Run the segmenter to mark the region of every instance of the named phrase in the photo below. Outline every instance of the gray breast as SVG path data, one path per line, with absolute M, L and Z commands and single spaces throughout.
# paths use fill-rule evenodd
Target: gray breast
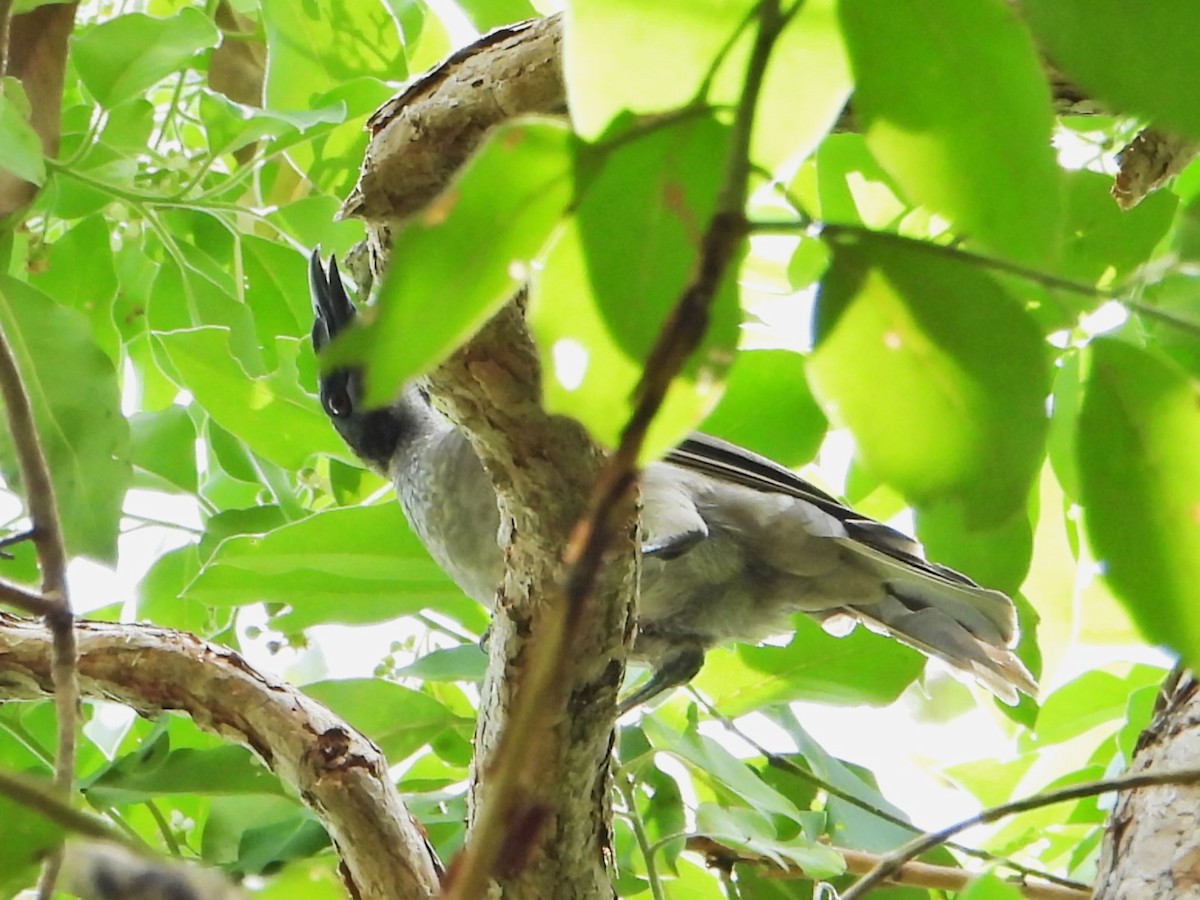
M 469 443 L 459 432 L 448 428 L 422 436 L 393 461 L 392 474 L 397 495 L 410 524 L 432 557 L 464 593 L 486 606 L 492 607 L 496 589 L 503 576 L 503 562 L 497 539 L 499 520 L 496 498 L 490 480 Z

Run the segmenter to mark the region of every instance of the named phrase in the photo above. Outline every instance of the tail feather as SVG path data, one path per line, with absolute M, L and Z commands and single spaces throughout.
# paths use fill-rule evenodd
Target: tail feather
M 908 567 L 896 559 L 860 543 L 847 541 L 865 565 L 884 580 L 888 596 L 882 602 L 852 606 L 853 613 L 869 625 L 875 625 L 902 642 L 970 674 L 1004 702 L 1015 705 L 1018 691 L 1035 697 L 1038 685 L 1032 675 L 1010 648 L 1017 636 L 1014 606 L 1004 594 L 964 581 L 945 579 Z

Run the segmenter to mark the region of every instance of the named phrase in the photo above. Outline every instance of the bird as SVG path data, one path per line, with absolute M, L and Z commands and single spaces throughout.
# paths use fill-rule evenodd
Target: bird
M 641 473 L 643 545 L 637 626 L 629 657 L 650 667 L 650 678 L 618 703 L 622 714 L 688 681 L 700 671 L 708 648 L 731 641 L 752 642 L 787 632 L 793 613 L 803 612 L 837 635 L 861 623 L 967 673 L 1007 704 L 1016 704 L 1019 692 L 1036 697 L 1037 682 L 1012 649 L 1017 635 L 1016 611 L 1010 598 L 924 556 L 920 544 L 896 529 L 858 513 L 782 465 L 723 440 L 695 432 Z M 466 595 L 490 608 L 504 574 L 497 501 L 491 481 L 465 435 L 440 413 L 417 385 L 407 385 L 389 407 L 363 408 L 363 368 L 353 366 L 326 371 L 319 376 L 318 398 L 336 431 L 365 465 L 390 479 L 407 519 L 429 554 Z M 358 316 L 332 255 L 326 271 L 317 248 L 309 258 L 309 279 L 314 315 L 311 343 L 318 354 Z

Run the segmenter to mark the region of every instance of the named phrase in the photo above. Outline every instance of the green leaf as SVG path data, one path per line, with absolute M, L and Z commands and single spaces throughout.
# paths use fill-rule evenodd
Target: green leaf
M 459 647 L 434 650 L 424 654 L 414 662 L 396 671 L 396 677 L 408 677 L 437 682 L 458 681 L 476 682 L 482 679 L 486 671 L 487 659 L 486 653 L 477 644 L 466 644 Z
M 141 802 L 166 794 L 283 794 L 284 790 L 277 779 L 245 748 L 232 745 L 203 749 L 185 747 L 171 750 L 165 734 L 156 745 L 145 746 L 115 762 L 94 780 L 85 780 L 82 791 L 91 803 L 99 808 Z
M 178 375 L 180 386 L 192 392 L 196 400 L 220 425 L 236 435 L 254 452 L 286 469 L 297 470 L 316 452 L 342 456 L 347 453 L 314 397 L 299 386 L 295 362 L 305 340 L 282 337 L 274 343 L 280 366 L 275 371 L 259 378 L 250 377 L 231 355 L 228 329 L 216 326 L 154 334 L 155 346 L 164 353 Z
M 721 400 L 700 426 L 704 432 L 746 447 L 788 467 L 795 467 L 813 460 L 826 433 L 827 421 L 810 392 L 804 373 L 804 356 L 788 350 L 743 350 L 737 356 L 729 373 Z
M 95 340 L 116 364 L 121 358 L 120 335 L 113 318 L 124 311 L 115 303 L 118 288 L 110 242 L 108 222 L 98 213 L 76 223 L 66 233 L 47 248 L 48 257 L 44 270 L 30 272 L 30 283 L 56 300 L 59 304 L 77 309 L 89 318 Z
M 184 7 L 176 15 L 165 18 L 155 18 L 139 13 L 132 13 L 116 17 L 83 32 L 72 41 L 72 57 L 86 88 L 103 107 L 110 107 L 141 94 L 166 76 L 186 69 L 200 51 L 216 46 L 221 35 L 211 20 L 195 7 Z
M 724 156 L 729 130 L 714 118 L 697 118 L 652 130 L 631 139 L 621 130 L 630 124 L 623 119 L 611 137 L 579 152 L 578 173 L 581 190 L 573 218 L 561 229 L 534 281 L 529 318 L 544 362 L 546 407 L 579 419 L 602 442 L 613 446 L 630 412 L 630 400 L 659 330 L 687 288 L 695 271 L 700 237 L 713 215 L 718 184 L 711 160 Z M 676 379 L 646 441 L 645 456 L 651 457 L 673 445 L 708 412 L 717 395 L 716 388 L 735 352 L 739 320 L 735 262 L 724 275 L 713 303 L 703 342 Z
M 392 253 L 397 262 L 390 268 L 371 322 L 340 337 L 321 358 L 326 367 L 352 362 L 365 364 L 368 374 L 365 401 L 368 406 L 386 405 L 406 380 L 435 365 L 486 322 L 528 277 L 531 263 L 570 203 L 571 132 L 563 123 L 549 120 L 515 122 L 496 129 L 459 179 L 415 222 L 408 224 L 395 238 Z M 464 259 L 465 248 L 470 248 L 469 265 Z
M 786 731 L 796 744 L 800 755 L 813 774 L 863 802 L 867 809 L 834 796 L 829 796 L 826 805 L 830 821 L 830 833 L 836 835 L 839 844 L 877 852 L 887 852 L 919 833 L 918 829 L 896 824 L 868 811 L 872 809 L 883 811 L 903 821 L 908 821 L 905 813 L 885 799 L 866 770 L 848 764 L 831 756 L 802 728 L 792 708 L 780 705 L 765 713 L 771 721 Z
M 535 17 L 538 13 L 528 0 L 462 0 L 457 5 L 478 31 L 482 33 L 497 27 Z
M 656 749 L 668 751 L 690 765 L 699 776 L 719 783 L 757 810 L 782 816 L 795 821 L 802 821 L 804 814 L 787 798 L 762 781 L 754 770 L 715 740 L 692 730 L 685 734 L 676 733 L 657 719 L 652 717 L 643 720 L 642 726 Z
M 1038 717 L 1035 737 L 1039 747 L 1063 742 L 1079 736 L 1096 727 L 1109 724 L 1115 731 L 1124 720 L 1129 697 L 1134 691 L 1161 683 L 1166 674 L 1162 669 L 1145 666 L 1133 666 L 1123 678 L 1101 670 L 1087 672 L 1056 690 L 1045 699 Z
M 1133 209 L 1123 210 L 1113 201 L 1111 176 L 1085 170 L 1064 173 L 1066 189 L 1065 238 L 1062 255 L 1055 269 L 1061 275 L 1085 283 L 1112 284 L 1127 276 L 1148 259 L 1155 247 L 1171 226 L 1179 201 L 1177 196 L 1168 191 L 1154 192 Z M 1089 305 L 1096 305 L 1096 298 L 1089 298 Z
M 703 79 L 708 75 L 722 48 L 738 32 L 754 8 L 753 0 L 663 0 L 650 4 L 624 0 L 572 0 L 565 30 L 564 63 L 570 107 L 575 126 L 583 138 L 597 138 L 621 112 L 658 113 L 688 106 L 696 97 Z M 744 46 L 738 56 L 745 57 Z
M 185 592 L 185 596 L 215 606 L 236 606 L 259 602 L 283 604 L 291 609 L 282 619 L 291 628 L 314 622 L 358 623 L 383 621 L 431 607 L 458 616 L 479 606 L 463 596 L 428 555 L 408 526 L 396 502 L 387 502 L 376 506 L 329 510 L 258 536 L 239 536 L 225 540 Z
M 802 615 L 792 617 L 796 632 L 786 647 L 741 644 L 731 648 L 718 648 L 707 653 L 706 664 L 693 683 L 727 714 L 738 715 L 770 705 L 798 700 L 845 705 L 864 704 L 879 706 L 893 702 L 908 685 L 919 676 L 924 666 L 924 656 L 896 641 L 860 628 L 843 637 L 830 636 L 815 622 Z
M 46 854 L 59 845 L 65 836 L 63 828 L 38 814 L 36 809 L 21 804 L 4 796 L 0 796 L 0 820 L 5 822 L 5 839 L 0 842 L 0 894 L 16 897 L 22 890 L 35 884 L 37 868 Z M 22 777 L 28 779 L 33 787 L 40 787 L 48 793 L 53 791 L 49 778 L 36 778 L 22 773 Z
M 1192 665 L 1200 663 L 1200 606 L 1196 593 L 1200 578 L 1200 458 L 1194 450 L 1200 443 L 1200 390 L 1196 381 L 1150 353 L 1113 338 L 1101 338 L 1092 343 L 1078 436 L 1080 494 L 1089 541 L 1109 583 L 1147 638 L 1178 650 Z
M 428 743 L 439 734 L 449 728 L 462 729 L 468 737 L 473 727 L 473 721 L 455 715 L 445 706 L 426 694 L 380 679 L 349 679 L 305 685 L 304 692 L 330 709 L 377 744 L 391 762 L 398 762 Z
M 130 419 L 132 443 L 131 460 L 135 466 L 160 477 L 171 486 L 185 492 L 196 492 L 198 485 L 195 445 L 196 429 L 186 408 L 181 406 L 172 406 L 160 412 L 135 413 Z
M 280 862 L 299 856 L 309 856 L 329 845 L 328 837 L 310 812 L 291 798 L 268 796 L 243 796 L 231 795 L 214 797 L 210 803 L 209 814 L 204 824 L 200 851 L 205 861 L 227 867 L 239 872 L 259 873 L 277 867 Z
M 853 102 L 872 152 L 911 198 L 952 219 L 959 233 L 1000 254 L 1034 264 L 1053 258 L 1059 230 L 1060 186 L 1051 143 L 1052 113 L 1047 85 L 1035 47 L 1014 10 L 1000 0 L 964 0 L 951 4 L 925 0 L 901 6 L 865 0 L 841 0 L 838 8 L 857 84 Z
M 129 460 L 129 427 L 121 413 L 117 377 L 111 361 L 94 343 L 89 325 L 78 312 L 59 306 L 42 293 L 8 276 L 0 276 L 0 324 L 17 360 L 48 466 L 68 553 L 115 561 L 120 510 L 131 475 Z M 15 460 L 8 432 L 4 428 L 0 445 L 9 484 L 15 484 Z
M 757 811 L 741 808 L 725 808 L 706 802 L 696 810 L 696 831 L 725 844 L 742 848 L 750 853 L 767 858 L 782 868 L 791 864 L 803 869 L 807 877 L 825 879 L 842 874 L 845 870 L 845 862 L 837 851 L 802 838 L 779 840 L 770 821 Z
M 568 21 L 564 59 L 573 122 L 584 138 L 598 138 L 622 113 L 653 114 L 685 108 L 701 98 L 714 107 L 735 105 L 742 95 L 755 19 L 753 2 L 662 0 L 649 5 L 628 1 L 575 0 Z M 786 26 L 772 49 L 760 95 L 750 153 L 753 161 L 767 169 L 808 155 L 835 122 L 851 90 L 849 69 L 835 16 L 833 0 L 808 0 Z M 701 91 L 710 75 L 714 75 L 706 93 Z
M 864 462 L 871 472 L 920 505 L 950 500 L 961 504 L 967 522 L 977 527 L 999 523 L 1023 508 L 1043 456 L 1047 421 L 1044 407 L 1049 381 L 1046 350 L 1036 325 L 987 273 L 945 249 L 892 238 L 872 237 L 838 230 L 833 236 L 834 261 L 821 287 L 815 318 L 817 346 L 806 368 L 815 393 L 830 416 L 851 428 Z
M 992 873 L 985 873 L 973 879 L 967 889 L 958 894 L 959 900 L 1021 900 L 1023 895 L 1020 889 L 1013 885 L 1005 882 Z
M 400 23 L 384 3 L 353 0 L 313 0 L 299 4 L 291 0 L 262 0 L 262 13 L 268 49 L 265 95 L 268 107 L 278 110 L 307 110 L 324 105 L 313 102 L 316 95 L 323 94 L 354 78 L 369 75 L 401 82 L 408 75 Z
M 209 608 L 192 599 L 181 597 L 185 587 L 195 578 L 200 566 L 197 550 L 195 544 L 189 544 L 161 555 L 137 584 L 135 594 L 138 619 L 204 636 L 210 635 L 221 629 L 220 623 Z
M 1191 98 L 1200 57 L 1200 49 L 1180 22 L 1193 21 L 1200 7 L 1194 2 L 1128 5 L 1117 0 L 1027 0 L 1021 4 L 1031 29 L 1050 58 L 1089 96 L 1105 102 L 1120 113 L 1140 113 L 1167 130 L 1178 130 L 1200 138 L 1200 112 Z
M 1029 517 L 1023 509 L 989 527 L 972 526 L 970 513 L 954 502 L 919 507 L 916 513 L 917 535 L 925 548 L 927 557 L 966 574 L 984 586 L 1013 595 L 1020 589 L 1028 572 L 1032 556 L 1033 533 Z
M 41 141 L 29 121 L 29 107 L 20 84 L 15 78 L 6 77 L 0 80 L 0 169 L 7 170 L 20 179 L 40 186 L 45 181 L 46 171 Z

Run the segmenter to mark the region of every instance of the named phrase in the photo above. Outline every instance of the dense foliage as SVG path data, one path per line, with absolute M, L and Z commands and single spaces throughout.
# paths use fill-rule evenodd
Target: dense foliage
M 806 0 L 773 49 L 748 153 L 755 173 L 748 250 L 718 296 L 705 342 L 674 386 L 652 433 L 658 451 L 695 426 L 799 467 L 822 457 L 810 475 L 884 521 L 908 510 L 929 555 L 1017 598 L 1022 620 L 1021 656 L 1046 685 L 1043 697 L 1010 709 L 934 672 L 923 691 L 921 656 L 865 629 L 837 639 L 803 618 L 787 641 L 713 651 L 694 688 L 719 711 L 774 747 L 840 797 L 736 742 L 687 691 L 619 728 L 615 847 L 620 895 L 656 888 L 673 897 L 812 897 L 811 882 L 761 879 L 752 865 L 725 879 L 682 848 L 698 833 L 834 878 L 842 861 L 824 842 L 882 853 L 915 832 L 899 820 L 944 821 L 937 810 L 898 810 L 867 771 L 823 751 L 792 700 L 877 708 L 904 697 L 915 718 L 990 728 L 997 741 L 980 760 L 944 741 L 953 727 L 895 736 L 897 756 L 920 755 L 982 804 L 1122 769 L 1149 711 L 1165 659 L 1146 648 L 1161 643 L 1191 662 L 1200 658 L 1200 433 L 1196 216 L 1200 163 L 1126 212 L 1110 198 L 1115 153 L 1147 122 L 1200 139 L 1194 84 L 1200 53 L 1189 29 L 1128 4 L 1035 0 L 1019 19 L 1002 0 L 882 4 L 868 0 Z M 445 860 L 461 845 L 485 612 L 463 597 L 422 551 L 382 480 L 359 468 L 316 403 L 304 255 L 315 246 L 343 257 L 364 231 L 333 215 L 354 184 L 367 140 L 364 119 L 408 78 L 440 60 L 463 35 L 536 14 L 524 0 L 362 0 L 148 0 L 84 5 L 70 43 L 58 157 L 43 159 L 19 82 L 0 85 L 0 166 L 41 187 L 34 201 L 0 229 L 0 318 L 32 395 L 71 554 L 141 576 L 133 593 L 90 604 L 87 616 L 179 628 L 246 651 L 261 667 L 277 669 L 381 745 L 403 795 Z M 513 123 L 471 163 L 451 212 L 402 231 L 375 325 L 352 351 L 372 364 L 378 397 L 443 357 L 533 270 L 530 324 L 545 355 L 545 400 L 611 443 L 622 427 L 646 351 L 694 265 L 696 243 L 718 198 L 753 35 L 753 2 L 572 2 L 564 58 L 573 120 Z M 320 824 L 253 757 L 175 716 L 148 721 L 89 706 L 77 773 L 85 802 L 160 851 L 225 867 L 266 897 L 341 897 L 334 856 Z M 1095 865 L 1105 808 L 1093 799 L 1011 818 L 980 839 L 995 855 L 1087 882 Z M 51 703 L 0 706 L 0 768 L 47 775 L 54 747 Z M 2 828 L 0 894 L 32 884 L 35 855 L 55 834 L 0 798 Z M 1123 115 L 1056 116 L 1038 45 L 1091 97 Z M 0 567 L 5 579 L 36 583 L 34 552 L 24 543 Z M 11 528 L 21 520 L 11 447 L 0 440 Z M 394 642 L 368 659 L 364 634 L 328 626 L 369 627 Z M 839 719 L 878 744 L 872 708 Z M 998 882 L 980 882 L 971 898 L 1011 896 Z M 90 597 L 87 568 L 75 567 L 77 598 Z M 853 445 L 844 484 L 836 451 Z M 914 888 L 879 896 L 930 896 Z

